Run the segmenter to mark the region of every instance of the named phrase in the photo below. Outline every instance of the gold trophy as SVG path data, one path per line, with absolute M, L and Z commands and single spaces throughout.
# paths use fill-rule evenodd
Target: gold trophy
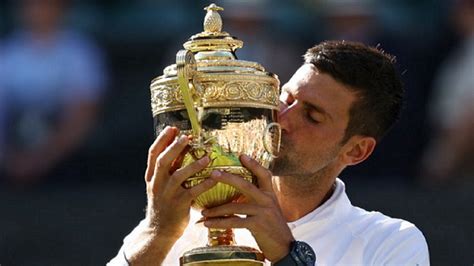
M 207 13 L 204 19 L 204 31 L 193 36 L 183 45 L 185 49 L 178 52 L 176 56 L 176 63 L 165 68 L 163 75 L 151 81 L 151 102 L 156 136 L 168 125 L 178 127 L 182 134 L 192 135 L 191 144 L 182 161 L 183 167 L 206 155 L 210 157 L 211 161 L 208 167 L 186 180 L 182 185 L 187 189 L 200 183 L 210 176 L 211 171 L 218 170 L 242 176 L 248 182 L 256 183 L 255 177 L 241 165 L 238 156 L 245 153 L 257 161 L 267 169 L 278 152 L 280 143 L 280 128 L 276 120 L 276 113 L 278 109 L 279 83 L 277 76 L 268 72 L 258 63 L 236 59 L 235 51 L 243 46 L 243 42 L 222 31 L 222 21 L 218 11 L 224 9 L 212 4 L 205 8 Z M 220 229 L 210 228 L 208 232 L 208 241 L 207 246 L 196 248 L 184 253 L 180 260 L 180 265 L 264 265 L 264 257 L 261 252 L 253 248 L 235 245 L 232 229 Z M 197 209 L 210 208 L 237 200 L 242 195 L 237 189 L 227 184 L 217 183 L 214 187 L 200 195 L 194 202 L 192 207 Z

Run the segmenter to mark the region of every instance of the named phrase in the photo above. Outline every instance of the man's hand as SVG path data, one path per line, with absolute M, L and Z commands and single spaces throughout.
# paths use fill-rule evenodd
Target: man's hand
M 219 182 L 225 183 L 234 186 L 245 195 L 245 201 L 231 203 L 205 210 L 201 213 L 207 218 L 212 218 L 205 221 L 204 226 L 214 228 L 247 228 L 251 232 L 260 248 L 268 260 L 272 262 L 276 262 L 286 256 L 290 250 L 290 244 L 294 239 L 284 217 L 281 212 L 279 205 L 272 186 L 272 176 L 271 172 L 257 163 L 246 155 L 242 155 L 240 159 L 243 165 L 257 177 L 259 188 L 249 182 L 238 176 L 223 172 L 212 171 L 211 178 Z M 234 214 L 242 214 L 247 217 L 214 218 Z
M 189 222 L 190 208 L 192 202 L 196 197 L 216 184 L 215 180 L 209 179 L 190 189 L 185 189 L 181 185 L 186 179 L 206 167 L 210 161 L 208 157 L 204 157 L 183 168 L 177 169 L 177 165 L 185 152 L 189 142 L 188 136 L 177 137 L 178 133 L 178 128 L 166 127 L 149 149 L 148 164 L 145 176 L 148 204 L 144 228 L 132 235 L 132 240 L 125 244 L 125 253 L 129 261 L 134 264 L 147 265 L 159 265 L 165 258 L 170 249 L 183 233 Z

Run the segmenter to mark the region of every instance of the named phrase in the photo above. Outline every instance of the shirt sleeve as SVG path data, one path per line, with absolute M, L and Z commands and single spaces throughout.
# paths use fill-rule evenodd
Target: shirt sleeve
M 402 225 L 398 231 L 392 232 L 380 246 L 376 252 L 373 263 L 370 265 L 417 265 L 421 266 L 430 265 L 428 248 L 427 243 L 422 233 L 413 225 L 407 222 L 403 222 L 407 225 Z
M 105 265 L 110 266 L 129 266 L 129 264 L 127 260 L 124 252 L 121 248 L 116 256 Z
M 137 231 L 144 225 L 145 221 L 141 220 L 139 224 L 132 230 L 132 232 L 124 238 L 122 246 L 115 257 L 106 264 L 108 266 L 128 266 L 129 264 L 126 257 L 124 249 L 125 243 L 127 243 L 132 235 L 136 234 Z

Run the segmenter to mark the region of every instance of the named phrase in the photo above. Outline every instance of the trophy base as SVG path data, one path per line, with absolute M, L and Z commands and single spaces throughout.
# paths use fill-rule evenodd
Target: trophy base
M 201 247 L 193 249 L 184 253 L 180 260 L 180 265 L 191 266 L 211 265 L 222 266 L 236 265 L 237 266 L 260 266 L 264 265 L 264 257 L 262 253 L 254 248 L 239 246 L 214 246 L 212 247 Z

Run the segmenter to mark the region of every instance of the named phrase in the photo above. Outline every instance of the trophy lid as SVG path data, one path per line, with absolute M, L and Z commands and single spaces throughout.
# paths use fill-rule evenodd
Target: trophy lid
M 213 4 L 204 8 L 207 12 L 204 19 L 203 31 L 190 37 L 182 46 L 186 49 L 178 52 L 177 63 L 167 66 L 163 71 L 163 75 L 153 79 L 150 86 L 152 99 L 152 111 L 154 116 L 164 112 L 183 109 L 185 105 L 178 83 L 179 77 L 178 69 L 181 65 L 186 78 L 190 83 L 190 93 L 195 105 L 203 107 L 233 106 L 266 108 L 277 110 L 279 90 L 279 80 L 275 74 L 267 72 L 263 66 L 256 62 L 236 59 L 235 51 L 243 46 L 243 41 L 231 36 L 228 32 L 222 31 L 223 23 L 219 13 L 223 8 Z M 189 60 L 178 63 L 178 58 L 184 59 L 189 57 Z
M 207 11 L 203 24 L 204 31 L 190 37 L 183 45 L 186 50 L 191 51 L 194 55 L 197 70 L 205 72 L 237 72 L 242 73 L 246 72 L 251 73 L 261 72 L 268 75 L 277 76 L 266 72 L 263 66 L 255 62 L 237 59 L 235 53 L 236 50 L 243 47 L 243 41 L 231 36 L 228 32 L 222 31 L 223 25 L 222 19 L 218 11 L 225 10 L 213 3 L 203 9 Z M 172 64 L 164 69 L 164 75 L 167 77 L 172 76 L 176 76 L 176 65 Z
M 216 50 L 229 51 L 233 52 L 237 49 L 243 47 L 243 42 L 234 37 L 230 36 L 230 34 L 221 30 L 223 25 L 221 17 L 218 11 L 224 10 L 223 8 L 218 6 L 213 3 L 203 9 L 208 11 L 203 21 L 204 31 L 193 36 L 183 45 L 185 49 L 192 51 L 194 53 L 202 51 L 214 51 Z

